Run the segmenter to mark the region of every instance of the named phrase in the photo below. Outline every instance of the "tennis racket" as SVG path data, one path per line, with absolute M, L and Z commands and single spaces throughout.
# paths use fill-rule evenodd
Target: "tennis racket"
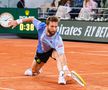
M 81 76 L 74 71 L 71 71 L 71 77 L 78 83 L 82 86 L 85 86 L 86 84 L 86 83 Z

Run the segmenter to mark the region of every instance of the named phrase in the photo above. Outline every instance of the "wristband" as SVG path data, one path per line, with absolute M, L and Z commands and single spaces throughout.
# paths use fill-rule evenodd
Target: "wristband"
M 23 23 L 22 19 L 18 19 L 16 20 L 17 24 L 19 24 Z

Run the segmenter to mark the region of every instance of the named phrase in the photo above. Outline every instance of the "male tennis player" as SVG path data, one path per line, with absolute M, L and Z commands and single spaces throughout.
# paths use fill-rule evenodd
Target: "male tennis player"
M 38 31 L 38 44 L 35 57 L 34 58 L 31 68 L 32 69 L 27 69 L 24 74 L 30 76 L 36 75 L 40 73 L 42 66 L 48 61 L 49 57 L 51 57 L 55 59 L 56 59 L 57 63 L 58 72 L 59 72 L 58 80 L 58 84 L 66 84 L 65 75 L 65 74 L 71 76 L 71 73 L 68 68 L 66 59 L 64 51 L 64 45 L 61 37 L 57 31 L 58 23 L 59 22 L 58 18 L 54 16 L 51 16 L 46 19 L 46 25 L 45 23 L 40 21 L 35 18 L 29 18 L 14 20 L 10 22 L 9 21 L 9 26 L 11 26 L 13 28 L 17 26 L 17 25 L 22 23 L 25 22 L 32 22 L 37 29 Z

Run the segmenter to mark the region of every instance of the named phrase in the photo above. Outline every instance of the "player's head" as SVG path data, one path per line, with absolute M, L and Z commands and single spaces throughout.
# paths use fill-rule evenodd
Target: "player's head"
M 49 36 L 53 36 L 57 31 L 58 23 L 59 22 L 58 18 L 54 16 L 51 16 L 47 18 L 46 21 L 46 25 L 47 31 L 49 35 Z

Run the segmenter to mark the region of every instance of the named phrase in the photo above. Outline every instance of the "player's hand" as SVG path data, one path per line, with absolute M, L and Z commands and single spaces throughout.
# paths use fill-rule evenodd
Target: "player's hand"
M 11 22 L 10 20 L 8 24 L 10 28 L 11 26 L 13 30 L 18 24 L 16 20 L 11 20 Z

